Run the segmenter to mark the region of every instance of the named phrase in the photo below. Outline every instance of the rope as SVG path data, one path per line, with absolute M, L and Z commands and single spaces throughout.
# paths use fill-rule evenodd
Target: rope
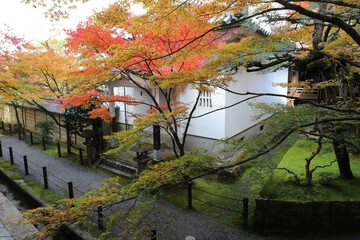
M 211 206 L 216 207 L 220 209 L 233 212 L 240 213 L 242 212 L 235 210 L 223 207 L 207 202 L 201 200 L 193 197 L 193 199 L 197 200 L 198 201 Z
M 86 194 L 80 190 L 74 186 L 73 185 L 73 189 L 76 190 L 82 194 Z
M 193 189 L 204 192 L 208 194 L 222 198 L 231 200 L 236 201 L 243 202 L 243 200 L 233 198 L 229 197 L 223 196 L 209 192 L 195 187 L 192 187 Z
M 51 175 L 52 176 L 56 179 L 66 184 L 69 184 L 63 180 L 59 178 L 55 175 L 49 171 L 47 171 L 48 175 Z

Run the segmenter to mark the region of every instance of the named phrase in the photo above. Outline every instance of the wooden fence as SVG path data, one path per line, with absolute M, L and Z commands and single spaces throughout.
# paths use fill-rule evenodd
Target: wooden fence
M 36 125 L 37 121 L 54 120 L 47 114 L 39 109 L 28 107 L 22 107 L 18 109 L 18 113 L 20 120 L 22 124 L 25 129 L 31 132 L 37 132 Z M 9 124 L 13 125 L 17 124 L 15 107 L 11 104 L 4 104 L 0 109 L 0 121 L 4 122 L 6 128 Z M 55 141 L 66 141 L 66 129 L 57 125 L 53 133 L 53 137 Z M 72 137 L 73 142 L 77 145 L 83 145 L 85 139 L 76 134 L 75 133 Z M 61 113 L 53 113 L 56 117 L 59 122 L 63 122 L 64 118 Z

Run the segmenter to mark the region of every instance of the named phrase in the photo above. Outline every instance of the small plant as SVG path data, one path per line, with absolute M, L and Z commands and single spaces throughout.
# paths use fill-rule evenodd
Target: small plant
M 319 183 L 322 185 L 328 186 L 332 186 L 334 181 L 335 175 L 333 173 L 329 172 L 320 172 L 318 178 L 319 176 Z

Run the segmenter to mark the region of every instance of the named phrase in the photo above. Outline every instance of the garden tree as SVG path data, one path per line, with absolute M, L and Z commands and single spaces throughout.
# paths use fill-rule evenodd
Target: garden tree
M 90 164 L 94 160 L 93 151 L 100 152 L 104 150 L 103 137 L 103 120 L 105 123 L 109 123 L 113 120 L 108 109 L 108 108 L 104 103 L 119 101 L 129 104 L 138 104 L 131 96 L 108 96 L 102 91 L 93 89 L 88 91 L 83 94 L 79 94 L 74 96 L 64 97 L 57 100 L 60 104 L 60 107 L 65 109 L 65 118 L 68 122 L 68 126 L 71 125 L 71 129 L 77 132 L 80 136 L 84 137 L 91 146 L 88 150 L 89 152 L 88 157 L 92 156 L 89 160 Z M 90 129 L 85 129 L 89 126 L 93 127 Z
M 61 19 L 68 18 L 70 14 L 71 11 L 76 9 L 79 2 L 81 3 L 85 3 L 89 1 L 90 0 L 70 0 L 72 1 L 64 0 L 59 0 L 61 1 L 53 0 L 49 1 L 39 0 L 22 0 L 23 3 L 27 4 L 31 4 L 34 8 L 41 7 L 46 8 L 46 10 L 44 13 L 45 16 L 52 20 L 57 21 Z
M 259 111 L 258 115 L 253 117 L 262 119 L 266 116 L 273 115 L 264 122 L 267 126 L 266 132 L 254 139 L 248 140 L 233 140 L 233 147 L 243 149 L 245 159 L 261 155 L 268 152 L 293 133 L 313 139 L 317 142 L 317 148 L 309 148 L 309 154 L 305 158 L 305 169 L 304 173 L 305 179 L 300 179 L 300 175 L 296 174 L 290 167 L 286 168 L 274 166 L 269 166 L 275 169 L 286 170 L 288 173 L 293 175 L 298 184 L 305 180 L 305 185 L 310 186 L 312 183 L 312 176 L 313 172 L 319 169 L 327 167 L 332 165 L 334 161 L 330 158 L 327 163 L 323 165 L 319 165 L 314 159 L 322 150 L 323 143 L 331 144 L 338 137 L 332 133 L 334 132 L 327 130 L 346 125 L 348 129 L 346 141 L 343 143 L 349 146 L 353 153 L 357 152 L 360 148 L 360 144 L 358 136 L 349 130 L 356 127 L 360 118 L 357 112 L 347 110 L 339 113 L 339 109 L 333 108 L 326 109 L 313 102 L 300 105 L 296 107 L 289 106 L 258 104 L 255 106 Z M 328 147 L 323 151 L 328 152 Z M 235 151 L 232 147 L 231 151 Z
M 22 109 L 22 105 L 26 102 L 26 99 L 32 98 L 38 95 L 40 93 L 35 89 L 33 87 L 31 81 L 23 82 L 22 79 L 28 77 L 22 73 L 21 68 L 19 65 L 20 60 L 17 56 L 29 46 L 29 43 L 23 39 L 15 36 L 11 33 L 11 28 L 6 31 L 1 33 L 0 39 L 1 43 L 0 52 L 0 78 L 1 104 L 12 103 L 15 107 L 16 119 L 20 132 L 23 124 L 23 119 L 20 119 L 18 111 Z
M 14 74 L 13 82 L 19 82 L 19 86 L 14 89 L 19 92 L 18 96 L 18 100 L 14 105 L 15 109 L 23 106 L 19 104 L 30 104 L 40 109 L 53 119 L 56 124 L 69 130 L 68 121 L 63 122 L 59 121 L 56 115 L 44 106 L 48 103 L 48 99 L 56 99 L 74 90 L 77 85 L 76 80 L 70 73 L 77 69 L 75 56 L 66 55 L 63 49 L 63 45 L 62 41 L 50 40 L 37 45 L 28 44 L 15 53 L 7 57 L 4 63 L 7 69 L 2 74 Z M 67 131 L 67 140 L 68 152 L 71 153 L 71 132 Z M 17 49 L 14 41 L 9 47 Z M 11 79 L 4 75 L 5 78 Z
M 101 84 L 114 78 L 126 78 L 135 86 L 143 91 L 151 100 L 150 102 L 141 102 L 151 108 L 146 114 L 138 115 L 133 114 L 136 119 L 133 129 L 114 134 L 119 140 L 121 148 L 129 145 L 125 140 L 131 139 L 135 141 L 140 138 L 144 129 L 155 124 L 163 128 L 171 138 L 175 155 L 179 157 L 185 155 L 184 147 L 189 126 L 202 91 L 213 91 L 207 83 L 209 81 L 225 86 L 230 78 L 225 74 L 216 70 L 212 62 L 204 63 L 211 56 L 211 51 L 219 45 L 214 34 L 208 34 L 202 39 L 194 40 L 195 37 L 207 31 L 209 27 L 208 18 L 202 18 L 195 20 L 185 13 L 174 14 L 171 20 L 172 24 L 159 28 L 149 25 L 141 29 L 135 29 L 133 18 L 130 14 L 125 23 L 120 22 L 116 27 L 109 28 L 105 22 L 96 21 L 100 23 L 90 21 L 80 24 L 76 30 L 68 32 L 69 36 L 67 46 L 70 50 L 81 53 L 83 69 L 78 73 L 91 80 L 85 83 L 84 88 Z M 177 101 L 177 96 L 185 90 L 190 88 L 199 91 L 192 105 L 187 105 Z M 183 45 L 189 45 L 186 51 L 178 51 Z M 170 57 L 156 59 L 156 57 L 167 55 Z M 183 135 L 178 134 L 183 127 Z M 178 122 L 180 117 L 183 123 Z

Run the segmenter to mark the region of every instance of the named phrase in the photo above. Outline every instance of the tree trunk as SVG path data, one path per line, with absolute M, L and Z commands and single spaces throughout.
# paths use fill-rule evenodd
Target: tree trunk
M 67 153 L 70 154 L 72 153 L 71 146 L 72 148 L 72 142 L 70 128 L 68 124 L 67 123 L 66 132 L 66 141 L 67 149 Z
M 339 141 L 335 139 L 333 141 L 333 146 L 335 154 L 337 159 L 340 175 L 342 179 L 353 179 L 354 177 L 352 171 L 351 171 L 349 154 L 348 153 L 346 146 Z
M 13 106 L 15 111 L 16 121 L 17 121 L 18 129 L 17 129 L 20 133 L 21 135 L 23 131 L 22 121 L 21 123 L 20 117 L 18 111 L 19 107 L 21 109 L 15 102 L 13 102 Z
M 307 159 L 305 167 L 306 171 L 306 186 L 311 186 L 312 184 L 312 170 L 311 172 L 310 167 L 311 159 L 309 162 Z

